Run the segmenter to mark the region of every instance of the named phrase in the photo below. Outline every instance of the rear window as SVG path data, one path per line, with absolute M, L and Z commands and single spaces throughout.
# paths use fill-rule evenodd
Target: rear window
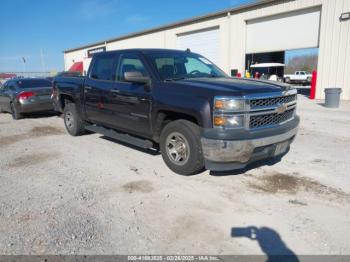
M 32 79 L 28 80 L 21 80 L 17 81 L 17 86 L 20 88 L 28 88 L 45 87 L 49 87 L 51 86 L 51 82 L 47 80 L 41 79 Z

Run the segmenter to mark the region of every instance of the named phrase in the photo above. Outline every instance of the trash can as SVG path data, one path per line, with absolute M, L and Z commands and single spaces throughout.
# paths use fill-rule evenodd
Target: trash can
M 325 91 L 325 107 L 332 108 L 337 108 L 339 107 L 340 99 L 340 95 L 342 91 L 341 88 L 326 88 Z

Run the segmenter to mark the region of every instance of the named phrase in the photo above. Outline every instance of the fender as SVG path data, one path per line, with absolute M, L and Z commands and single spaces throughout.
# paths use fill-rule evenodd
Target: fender
M 152 129 L 156 137 L 158 136 L 161 130 L 162 124 L 164 119 L 170 114 L 178 114 L 181 116 L 187 117 L 190 119 L 194 119 L 200 127 L 204 128 L 208 128 L 212 127 L 212 119 L 207 117 L 211 114 L 211 107 L 209 101 L 203 98 L 188 96 L 171 94 L 171 99 L 169 99 L 169 95 L 164 94 L 164 97 L 161 96 L 154 102 L 151 115 L 152 117 Z

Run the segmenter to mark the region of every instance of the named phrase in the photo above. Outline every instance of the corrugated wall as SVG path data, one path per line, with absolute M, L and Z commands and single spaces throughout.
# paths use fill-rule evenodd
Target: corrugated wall
M 338 87 L 343 88 L 342 99 L 350 100 L 350 36 L 349 38 L 350 30 L 350 20 L 341 22 L 339 18 L 342 12 L 350 12 L 350 0 L 322 0 L 322 11 L 320 35 L 319 63 L 318 68 L 319 76 L 318 80 L 316 98 L 324 98 L 324 89 L 330 87 Z

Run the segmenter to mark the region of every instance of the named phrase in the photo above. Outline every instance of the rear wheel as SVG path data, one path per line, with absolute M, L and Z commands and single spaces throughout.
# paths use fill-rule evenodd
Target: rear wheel
M 165 126 L 161 133 L 160 140 L 160 147 L 163 159 L 169 168 L 177 174 L 186 175 L 192 175 L 201 171 L 204 166 L 204 161 L 200 139 L 200 130 L 198 125 L 186 120 L 178 120 L 171 122 Z
M 23 117 L 21 113 L 20 114 L 16 108 L 13 103 L 10 104 L 11 110 L 11 114 L 13 119 L 16 120 L 21 119 Z
M 69 134 L 73 136 L 77 136 L 81 135 L 85 133 L 85 124 L 83 120 L 82 120 L 74 103 L 69 103 L 65 106 L 64 111 L 64 120 L 65 126 Z
M 285 82 L 288 83 L 292 82 L 291 81 L 289 77 L 287 77 L 286 79 L 285 77 Z

